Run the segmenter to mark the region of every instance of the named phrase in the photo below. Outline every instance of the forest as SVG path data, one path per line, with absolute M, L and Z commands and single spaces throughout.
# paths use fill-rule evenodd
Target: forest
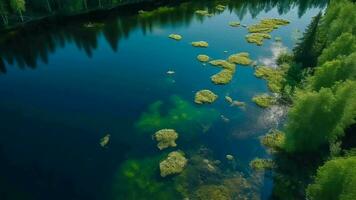
M 127 137 L 125 135 L 116 136 L 119 147 L 113 148 L 116 152 L 131 149 L 119 161 L 112 158 L 116 156 L 105 147 L 108 144 L 115 143 L 115 135 L 106 134 L 99 143 L 108 154 L 100 154 L 95 152 L 93 157 L 97 156 L 108 165 L 102 168 L 108 173 L 120 169 L 120 180 L 112 185 L 119 187 L 121 181 L 129 183 L 115 192 L 120 193 L 115 199 L 175 199 L 173 193 L 180 193 L 184 199 L 224 200 L 227 199 L 356 200 L 356 2 L 354 0 L 259 0 L 259 1 L 198 0 L 191 3 L 190 1 L 168 0 L 0 0 L 0 79 L 4 77 L 3 87 L 13 87 L 14 90 L 0 89 L 11 96 L 18 87 L 23 86 L 25 95 L 31 96 L 31 89 L 26 90 L 26 82 L 14 81 L 21 78 L 27 78 L 24 74 L 11 77 L 15 70 L 21 70 L 21 73 L 29 69 L 44 72 L 54 70 L 45 66 L 63 62 L 63 66 L 73 66 L 69 58 L 62 55 L 69 55 L 74 49 L 85 54 L 80 59 L 87 61 L 85 65 L 76 60 L 72 62 L 79 66 L 89 65 L 99 57 L 99 64 L 132 67 L 134 70 L 121 72 L 123 75 L 135 77 L 118 78 L 121 85 L 105 82 L 104 86 L 94 84 L 89 86 L 85 84 L 108 78 L 103 71 L 108 70 L 110 74 L 115 74 L 110 67 L 89 77 L 89 81 L 69 88 L 65 81 L 57 77 L 64 76 L 69 79 L 76 77 L 72 84 L 83 81 L 65 68 L 54 72 L 53 80 L 39 78 L 40 76 L 29 77 L 28 82 L 46 83 L 50 86 L 56 80 L 69 90 L 40 88 L 38 94 L 41 99 L 38 104 L 52 105 L 48 100 L 58 91 L 60 94 L 59 99 L 63 98 L 54 112 L 66 120 L 50 121 L 51 116 L 54 120 L 57 116 L 47 115 L 46 108 L 30 106 L 29 111 L 21 113 L 25 103 L 20 104 L 13 121 L 29 117 L 30 121 L 39 118 L 59 130 L 88 131 L 86 125 L 95 127 L 98 122 L 119 132 L 122 130 L 133 135 Z M 267 88 L 267 92 L 246 92 L 239 96 L 244 102 L 234 101 L 229 95 L 235 90 L 222 93 L 230 104 L 226 112 L 217 112 L 215 108 L 200 108 L 185 101 L 185 96 L 191 97 L 190 93 L 178 96 L 182 88 L 162 85 L 179 82 L 172 77 L 179 76 L 179 73 L 187 73 L 182 79 L 192 82 L 184 83 L 184 90 L 195 91 L 190 85 L 200 85 L 201 77 L 191 78 L 186 69 L 180 71 L 175 62 L 169 62 L 168 58 L 185 60 L 179 54 L 185 55 L 182 50 L 172 46 L 172 52 L 165 52 L 166 44 L 155 39 L 166 33 L 162 27 L 177 32 L 181 29 L 205 22 L 223 13 L 222 18 L 233 16 L 241 21 L 234 25 L 256 34 L 248 28 L 258 25 L 249 26 L 258 19 L 266 18 L 263 16 L 285 16 L 296 21 L 313 10 L 314 14 L 292 48 L 282 52 L 275 59 L 276 67 L 267 67 L 258 56 L 251 56 L 256 61 L 246 65 L 255 65 L 247 71 L 255 78 L 251 84 L 258 84 L 261 78 L 267 84 L 249 90 L 260 90 L 260 88 Z M 188 137 L 184 134 L 180 140 L 186 143 L 180 149 L 197 146 L 189 150 L 185 159 L 181 150 L 157 155 L 149 147 L 159 131 L 153 136 L 142 139 L 132 138 L 138 126 L 141 132 L 154 132 L 158 125 L 180 126 L 179 133 L 203 129 L 201 132 L 215 131 L 200 143 L 196 132 Z M 230 113 L 233 102 L 240 110 L 234 112 L 248 112 L 251 107 L 251 115 L 269 110 L 276 113 L 273 108 L 285 108 L 287 114 L 280 124 L 262 129 L 257 129 L 258 123 L 246 120 L 247 127 L 250 128 L 244 136 L 240 128 L 220 141 L 215 134 L 232 129 L 221 128 L 221 125 L 207 123 L 218 117 L 223 125 L 236 123 L 232 120 L 242 118 L 250 115 L 240 115 L 230 120 L 225 113 Z M 157 168 L 153 167 L 164 156 L 178 155 L 188 170 L 168 181 L 165 173 L 163 179 L 157 175 Z M 142 68 L 135 68 L 137 63 L 149 62 L 158 54 L 168 59 L 157 63 L 164 63 L 168 78 L 147 80 L 154 86 L 145 88 L 147 76 L 155 77 L 153 66 L 148 65 L 153 72 L 144 71 Z M 227 154 L 223 149 L 235 136 L 237 141 L 250 133 L 259 144 L 246 142 L 245 144 L 256 152 L 246 154 L 240 157 Z M 95 102 L 114 91 L 121 95 L 112 99 L 118 101 L 122 97 L 127 109 L 113 104 L 104 114 L 121 120 L 118 126 L 113 119 L 99 119 L 95 114 L 102 114 Z M 205 33 L 198 28 L 186 33 L 188 39 L 207 34 L 208 31 L 214 32 L 211 37 L 218 40 L 227 40 L 224 35 L 220 37 L 214 31 L 222 32 L 220 22 L 215 22 L 216 28 L 210 27 Z M 266 195 L 250 195 L 262 192 L 251 185 L 262 182 L 260 179 L 271 179 L 270 192 Z M 58 192 L 51 178 L 45 178 L 39 166 L 39 185 L 50 183 L 47 190 Z M 0 198 L 11 199 L 10 191 L 22 191 L 16 187 L 16 180 L 8 188 L 0 189 Z M 270 39 L 277 43 L 293 33 L 279 32 L 264 39 Z M 0 103 L 0 112 L 11 113 L 15 103 Z M 199 53 L 198 59 L 205 69 L 210 58 Z M 80 93 L 75 106 L 65 96 Z M 200 8 L 210 8 L 205 10 L 210 16 L 196 16 Z M 125 59 L 111 64 L 108 60 L 116 60 L 116 54 L 123 54 Z M 255 155 L 260 144 L 268 153 Z M 111 181 L 115 175 L 107 175 L 109 178 L 95 177 L 92 179 Z M 35 128 L 25 122 L 22 122 L 34 130 L 48 130 L 42 125 Z M 159 100 L 146 97 L 146 94 L 164 96 Z M 39 198 L 42 185 L 37 188 L 33 199 Z M 250 51 L 255 50 L 236 41 L 233 42 Z M 79 102 L 90 101 L 87 106 L 91 109 L 81 107 Z M 94 158 L 83 158 L 83 163 L 93 163 Z M 156 51 L 145 51 L 144 45 L 154 47 Z M 0 159 L 6 146 L 0 143 Z M 208 145 L 215 146 L 216 152 L 210 153 Z M 211 169 L 201 170 L 202 163 L 207 164 Z M 175 93 L 168 95 L 163 92 L 173 88 Z M 174 141 L 163 148 L 178 146 Z M 80 194 L 75 190 L 83 191 L 74 185 L 73 194 Z M 175 140 L 179 134 L 169 129 Z M 283 26 L 276 24 L 269 33 Z M 129 38 L 140 37 L 128 45 Z M 108 49 L 115 54 L 114 57 L 101 48 Z M 173 33 L 170 36 L 179 36 L 176 45 L 183 37 Z M 119 113 L 125 113 L 127 116 L 113 114 L 115 109 Z M 5 135 L 11 128 L 0 129 Z M 138 80 L 138 85 L 130 85 L 132 80 Z M 259 137 L 249 132 L 263 132 Z M 128 91 L 116 91 L 116 88 L 127 88 Z M 199 174 L 199 178 L 190 178 L 191 174 Z M 237 73 L 247 69 L 238 66 Z M 212 103 L 219 97 L 213 93 Z M 57 179 L 56 172 L 47 172 Z M 80 68 L 92 73 L 92 68 Z M 231 192 L 234 185 L 240 191 Z M 260 48 L 267 46 L 262 43 L 256 45 Z M 132 99 L 143 99 L 133 104 Z M 80 113 L 91 113 L 82 118 Z M 255 174 L 251 168 L 264 174 Z M 213 49 L 220 46 L 212 42 Z M 59 109 L 68 106 L 70 111 Z M 228 50 L 214 57 L 225 55 Z M 6 169 L 19 163 L 13 162 Z M 99 189 L 106 192 L 106 185 Z M 222 174 L 234 174 L 227 178 Z M 236 177 L 248 177 L 242 181 Z M 285 20 L 283 25 L 288 25 L 290 22 Z M 252 93 L 260 96 L 248 97 Z M 131 118 L 138 118 L 138 121 L 131 121 Z M 296 35 L 300 27 L 296 25 Z M 246 188 L 240 187 L 244 181 Z M 242 190 L 250 194 L 244 196 Z M 79 195 L 72 199 L 82 199 Z M 248 99 L 254 104 L 245 103 Z M 216 86 L 210 86 L 220 92 Z M 180 120 L 189 120 L 180 124 Z M 134 148 L 142 149 L 130 152 Z M 72 125 L 80 122 L 81 126 Z M 208 43 L 202 49 L 207 49 Z M 182 61 L 181 65 L 188 65 Z

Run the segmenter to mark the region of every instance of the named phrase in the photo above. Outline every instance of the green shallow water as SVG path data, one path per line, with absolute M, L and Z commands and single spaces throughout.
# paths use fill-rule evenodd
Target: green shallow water
M 202 2 L 198 1 L 174 5 L 167 9 L 159 9 L 146 16 L 141 16 L 125 11 L 123 16 L 111 12 L 108 17 L 99 19 L 95 16 L 51 26 L 41 26 L 4 36 L 0 46 L 1 65 L 0 86 L 1 99 L 0 104 L 0 169 L 1 199 L 153 199 L 206 199 L 206 194 L 211 197 L 210 191 L 222 191 L 229 190 L 234 199 L 268 199 L 272 192 L 273 181 L 268 175 L 257 173 L 250 169 L 249 162 L 256 157 L 266 158 L 270 156 L 259 142 L 259 137 L 271 128 L 280 126 L 284 116 L 284 108 L 276 107 L 264 110 L 256 106 L 251 100 L 254 95 L 269 92 L 265 81 L 256 78 L 252 67 L 238 66 L 232 82 L 225 86 L 211 84 L 210 76 L 218 72 L 218 68 L 202 64 L 195 58 L 199 54 L 206 54 L 215 59 L 225 59 L 233 53 L 248 52 L 251 58 L 261 64 L 273 66 L 277 55 L 282 51 L 291 49 L 300 35 L 315 15 L 325 6 L 325 2 L 272 3 L 268 2 L 227 2 L 228 8 L 221 12 L 216 11 L 212 17 L 200 17 L 194 14 L 194 10 L 208 8 L 212 10 L 218 3 L 214 1 Z M 292 22 L 272 32 L 272 37 L 282 37 L 282 43 L 267 39 L 262 47 L 245 42 L 246 28 L 229 26 L 229 21 L 239 21 L 243 24 L 250 25 L 269 17 L 286 19 Z M 161 178 L 159 174 L 159 162 L 172 150 L 183 150 L 189 161 L 186 169 L 181 175 Z M 151 134 L 162 128 L 174 128 L 179 134 L 176 147 L 159 151 Z M 202 89 L 210 89 L 220 97 L 212 105 L 195 105 L 194 93 Z M 246 103 L 246 108 L 231 107 L 224 99 L 225 94 Z M 193 48 L 189 42 L 201 40 L 209 42 L 209 48 Z M 106 148 L 102 148 L 98 142 L 107 134 L 112 135 Z M 184 37 L 180 42 L 167 38 L 172 33 L 178 33 Z M 228 154 L 234 155 L 235 161 L 229 161 L 224 157 Z M 95 23 L 96 27 L 84 27 L 89 23 Z M 168 70 L 176 71 L 174 75 L 167 75 Z M 214 167 L 213 171 L 207 169 L 208 164 Z M 224 121 L 221 116 L 228 118 L 229 122 Z

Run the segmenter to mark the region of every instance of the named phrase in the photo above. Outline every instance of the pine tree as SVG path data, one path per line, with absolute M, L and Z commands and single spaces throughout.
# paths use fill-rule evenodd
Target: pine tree
M 26 8 L 25 5 L 26 4 L 25 0 L 10 0 L 10 5 L 12 9 L 20 14 L 21 21 L 24 21 L 23 14 L 21 13 L 25 12 Z

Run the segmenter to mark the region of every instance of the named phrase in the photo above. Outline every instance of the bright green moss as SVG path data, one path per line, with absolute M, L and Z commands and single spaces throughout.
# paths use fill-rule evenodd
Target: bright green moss
M 269 89 L 273 92 L 277 92 L 276 93 L 280 92 L 283 86 L 283 84 L 285 80 L 285 73 L 288 70 L 280 67 L 278 68 L 274 68 L 265 66 L 261 66 L 261 67 L 256 68 L 255 75 L 256 77 L 265 79 L 267 81 Z
M 194 102 L 198 104 L 212 103 L 219 97 L 211 91 L 209 90 L 201 90 L 196 93 Z
M 194 12 L 197 13 L 195 14 L 202 16 L 206 16 L 210 17 L 214 15 L 208 12 L 210 11 L 206 10 L 198 10 Z

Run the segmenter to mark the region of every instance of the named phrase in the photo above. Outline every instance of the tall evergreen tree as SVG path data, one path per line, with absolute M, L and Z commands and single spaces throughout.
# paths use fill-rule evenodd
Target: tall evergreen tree
M 25 4 L 26 6 L 26 4 L 25 0 L 10 0 L 10 5 L 12 9 L 20 14 L 21 21 L 24 21 L 23 14 L 24 11 L 25 13 L 26 8 Z

